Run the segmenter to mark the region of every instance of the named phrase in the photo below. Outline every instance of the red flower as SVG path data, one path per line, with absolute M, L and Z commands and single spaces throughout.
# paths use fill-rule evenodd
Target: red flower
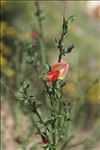
M 59 79 L 64 79 L 68 72 L 69 65 L 67 65 L 69 64 L 63 61 L 61 62 L 60 62 L 56 64 L 55 63 L 52 67 L 51 65 L 51 71 L 47 73 L 46 80 L 47 82 L 51 82 L 56 80 Z
M 48 72 L 47 77 L 47 81 L 54 81 L 58 79 L 59 75 L 59 71 L 55 70 L 51 70 L 53 71 Z
M 42 135 L 41 133 L 42 140 L 44 144 L 48 144 L 49 143 L 47 135 L 44 133 Z
M 32 37 L 33 39 L 37 39 L 38 37 L 38 33 L 34 31 L 32 33 Z
M 44 139 L 43 143 L 46 144 L 48 144 L 48 139 L 46 139 L 48 138 Z

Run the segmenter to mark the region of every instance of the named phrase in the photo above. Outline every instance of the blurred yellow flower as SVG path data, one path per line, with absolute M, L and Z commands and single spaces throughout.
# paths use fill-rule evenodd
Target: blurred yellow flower
M 1 31 L 1 38 L 5 37 L 5 36 L 9 38 L 15 37 L 17 33 L 17 32 L 15 28 L 16 27 L 14 27 L 10 25 L 6 22 L 2 21 L 1 23 L 0 21 Z
M 28 41 L 32 40 L 31 34 L 27 32 L 21 32 L 21 33 L 17 35 L 17 38 L 22 41 Z
M 13 77 L 14 73 L 14 71 L 12 69 L 8 68 L 8 66 L 4 67 L 2 72 L 8 77 L 11 77 L 9 78 Z
M 94 84 L 90 89 L 88 93 L 88 98 L 91 103 L 100 103 L 100 83 L 98 82 Z
M 68 96 L 70 96 L 74 97 L 76 94 L 76 89 L 75 84 L 71 82 L 72 83 L 68 83 L 63 87 L 63 91 L 66 95 L 66 93 L 70 95 Z
M 1 55 L 0 62 L 0 66 L 4 67 L 5 66 L 7 65 L 7 60 L 2 56 Z
M 12 49 L 4 44 L 3 42 L 0 42 L 0 49 L 1 47 L 0 51 L 2 55 L 5 54 L 3 55 L 9 56 L 11 53 Z

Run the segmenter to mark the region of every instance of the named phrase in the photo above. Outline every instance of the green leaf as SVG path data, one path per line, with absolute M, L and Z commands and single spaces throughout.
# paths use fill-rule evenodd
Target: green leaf
M 67 120 L 65 121 L 72 121 L 70 117 L 69 117 L 65 119 Z
M 33 44 L 34 43 L 28 43 L 27 48 L 32 48 Z
M 46 121 L 45 124 L 47 126 L 53 122 L 55 120 L 50 119 Z
M 43 10 L 42 13 L 40 17 L 40 19 L 41 21 L 45 19 L 45 12 Z
M 51 66 L 47 63 L 46 62 L 45 67 L 49 72 L 51 70 Z
M 66 53 L 70 53 L 75 46 L 74 45 L 73 43 L 72 45 L 65 49 L 64 50 L 64 55 Z
M 67 24 L 69 24 L 75 20 L 75 16 L 74 15 L 70 16 L 67 20 Z
M 42 105 L 42 103 L 38 103 L 36 104 L 35 105 L 36 110 L 38 108 Z
M 58 43 L 58 42 L 56 38 L 55 39 L 55 43 L 59 44 Z
M 65 81 L 61 80 L 58 80 L 56 83 L 56 88 L 58 89 L 64 86 L 65 85 Z
M 23 101 L 23 96 L 18 90 L 15 94 L 16 99 L 22 101 Z
M 59 48 L 57 47 L 59 47 L 59 43 L 57 39 L 55 37 L 54 41 L 55 47 Z
M 33 64 L 35 60 L 36 61 L 38 54 L 36 53 L 35 52 L 34 56 L 32 56 L 28 55 L 26 59 L 28 63 L 32 64 L 32 62 Z
M 51 129 L 50 132 L 52 134 L 56 132 L 54 129 Z
M 44 70 L 39 76 L 39 78 L 44 79 L 46 75 L 46 72 Z
M 34 60 L 34 57 L 29 56 L 28 55 L 26 59 L 28 63 L 32 64 Z
M 21 86 L 22 88 L 27 89 L 30 85 L 29 81 L 28 80 L 25 80 L 21 81 Z
M 63 34 L 65 35 L 67 32 L 68 27 L 66 21 L 67 20 L 63 20 Z
M 64 116 L 62 115 L 58 115 L 57 118 L 62 118 Z

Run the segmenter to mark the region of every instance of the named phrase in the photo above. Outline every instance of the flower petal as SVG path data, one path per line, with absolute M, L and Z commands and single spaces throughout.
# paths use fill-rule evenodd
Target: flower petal
M 53 71 L 48 72 L 46 79 L 48 82 L 57 80 L 59 76 L 59 72 L 55 70 L 51 70 Z
M 60 79 L 64 79 L 67 74 L 68 74 L 69 66 L 67 63 L 66 66 L 60 70 L 59 80 Z
M 68 63 L 67 63 L 63 61 L 61 62 L 60 62 L 56 64 L 55 64 L 50 68 L 53 70 L 58 70 L 60 74 L 58 78 L 60 79 L 64 79 L 68 72 L 69 67 Z

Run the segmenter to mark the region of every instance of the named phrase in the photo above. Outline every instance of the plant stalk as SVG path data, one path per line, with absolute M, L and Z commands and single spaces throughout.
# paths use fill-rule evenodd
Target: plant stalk
M 41 17 L 41 13 L 40 4 L 38 0 L 35 2 L 35 3 L 37 11 L 36 13 L 39 25 L 39 29 L 40 37 L 39 41 L 41 53 L 42 59 L 42 64 L 43 66 L 46 62 L 46 56 L 44 43 L 43 32 L 43 26 Z

